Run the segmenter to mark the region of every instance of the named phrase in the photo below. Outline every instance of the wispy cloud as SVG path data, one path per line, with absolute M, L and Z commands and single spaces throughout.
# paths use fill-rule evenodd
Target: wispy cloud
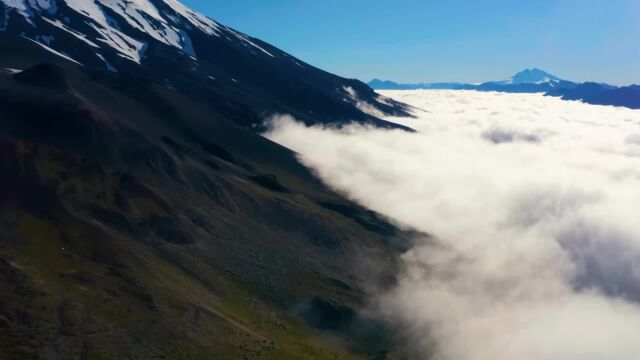
M 634 359 L 640 352 L 640 228 L 636 210 L 640 200 L 640 149 L 637 139 L 640 111 L 592 106 L 543 96 L 443 91 L 415 91 L 384 93 L 388 96 L 425 110 L 415 119 L 390 119 L 419 130 L 413 133 L 352 125 L 342 129 L 305 126 L 286 116 L 273 119 L 272 128 L 265 136 L 298 152 L 302 161 L 317 172 L 324 181 L 359 202 L 407 226 L 433 234 L 437 240 L 420 242 L 403 257 L 405 268 L 396 287 L 373 300 L 378 314 L 401 325 L 418 352 L 439 360 L 586 359 Z

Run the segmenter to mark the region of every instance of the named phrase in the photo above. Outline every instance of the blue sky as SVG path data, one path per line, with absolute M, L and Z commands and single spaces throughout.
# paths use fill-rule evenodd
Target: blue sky
M 640 0 L 353 0 L 181 0 L 187 5 L 222 23 L 268 42 L 314 65 L 337 74 L 367 81 L 375 77 L 404 82 L 466 81 L 475 82 L 503 79 L 526 67 L 540 67 L 563 78 L 578 81 L 594 80 L 618 84 L 640 83 Z

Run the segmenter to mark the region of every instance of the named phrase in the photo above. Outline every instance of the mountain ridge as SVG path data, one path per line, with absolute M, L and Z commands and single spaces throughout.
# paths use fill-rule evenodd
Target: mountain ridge
M 3 8 L 3 32 L 23 36 L 30 39 L 48 51 L 89 68 L 118 73 L 146 73 L 151 77 L 167 82 L 166 86 L 178 89 L 191 87 L 192 83 L 204 83 L 205 93 L 221 96 L 219 88 L 234 93 L 234 101 L 253 109 L 258 116 L 292 112 L 297 118 L 308 123 L 320 121 L 331 123 L 361 121 L 389 127 L 394 125 L 379 119 L 375 114 L 410 116 L 404 106 L 388 99 L 382 99 L 364 84 L 356 80 L 344 79 L 314 67 L 268 44 L 219 23 L 189 9 L 175 0 L 138 0 L 134 1 L 114 0 L 61 0 L 55 1 L 3 0 L 0 4 Z M 361 109 L 375 109 L 373 115 Z M 260 124 L 253 122 L 244 126 L 255 126 Z M 364 103 L 371 106 L 357 106 Z
M 477 84 L 454 82 L 426 83 L 408 84 L 401 84 L 390 81 L 375 79 L 367 83 L 373 88 L 379 90 L 406 89 L 437 89 L 460 90 L 494 91 L 515 92 L 545 92 L 557 87 L 565 87 L 569 88 L 574 86 L 573 82 L 563 80 L 558 77 L 538 68 L 533 68 L 520 71 L 512 76 L 507 80 L 489 81 Z
M 539 83 L 558 82 L 565 81 L 543 70 L 536 68 L 526 69 L 514 75 L 510 80 L 512 84 L 520 84 Z
M 588 82 L 580 83 L 564 80 L 543 70 L 536 68 L 531 68 L 517 73 L 507 80 L 485 82 L 480 84 L 456 83 L 428 83 L 402 84 L 386 80 L 374 79 L 367 84 L 377 90 L 414 90 L 425 89 L 456 90 L 491 91 L 511 93 L 543 93 L 548 96 L 560 97 L 565 100 L 576 100 L 591 104 L 621 106 L 633 109 L 640 109 L 640 94 L 637 90 L 637 85 L 619 87 L 603 83 Z

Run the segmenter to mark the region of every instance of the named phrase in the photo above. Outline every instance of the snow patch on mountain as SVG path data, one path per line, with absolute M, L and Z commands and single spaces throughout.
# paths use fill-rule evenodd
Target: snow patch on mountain
M 164 3 L 171 7 L 175 12 L 188 20 L 192 25 L 210 35 L 220 37 L 223 30 L 223 26 L 219 24 L 215 21 L 203 15 L 193 11 L 179 2 L 175 0 L 164 0 Z
M 139 33 L 125 30 L 132 28 L 151 37 L 159 42 L 176 48 L 188 55 L 197 59 L 196 50 L 190 35 L 196 30 L 211 36 L 223 38 L 223 36 L 231 41 L 237 40 L 254 54 L 261 53 L 274 58 L 274 55 L 244 34 L 223 26 L 211 19 L 188 8 L 176 0 L 56 0 L 5 0 L 0 0 L 0 4 L 4 4 L 4 15 L 0 20 L 0 31 L 5 31 L 10 24 L 12 15 L 18 14 L 36 29 L 40 19 L 72 35 L 95 48 L 101 47 L 98 43 L 106 45 L 116 50 L 121 57 L 140 63 L 148 44 L 140 38 Z M 60 19 L 53 16 L 58 10 L 58 6 L 63 4 L 81 16 L 80 23 L 76 18 L 59 15 Z M 78 28 L 85 28 L 88 24 L 99 36 L 81 33 Z
M 105 64 L 106 67 L 108 71 L 115 73 L 118 73 L 118 70 L 110 63 L 109 62 L 102 54 L 98 53 L 97 52 L 97 57 L 101 59 Z
M 35 38 L 35 40 L 43 44 L 49 45 L 49 46 L 55 41 L 55 37 L 51 35 L 37 35 Z
M 83 14 L 100 26 L 91 25 L 104 36 L 104 40 L 113 47 L 117 49 L 127 58 L 140 64 L 141 57 L 140 53 L 143 43 L 123 33 L 115 19 L 111 19 L 101 7 L 108 8 L 125 20 L 127 24 L 149 35 L 162 43 L 182 49 L 184 48 L 184 42 L 179 30 L 168 24 L 155 7 L 149 1 L 141 0 L 130 2 L 119 0 L 97 0 L 97 2 L 85 0 L 65 0 L 70 7 Z
M 18 74 L 18 73 L 22 72 L 22 70 L 11 68 L 4 68 L 4 71 L 12 75 Z
M 69 56 L 50 47 L 39 41 L 26 37 L 23 37 L 26 39 L 40 46 L 46 50 L 58 56 L 75 63 L 81 66 L 85 66 L 83 64 L 77 61 Z
M 512 84 L 525 84 L 529 83 L 534 84 L 540 84 L 558 82 L 562 81 L 561 79 L 543 70 L 536 68 L 531 69 L 527 69 L 518 73 L 511 78 L 507 83 Z
M 345 101 L 354 103 L 355 106 L 361 111 L 369 115 L 380 118 L 388 116 L 370 103 L 361 99 L 356 91 L 352 87 L 348 86 L 344 86 L 343 89 L 346 93 L 348 97 Z
M 65 31 L 75 37 L 91 46 L 96 48 L 100 48 L 100 46 L 93 42 L 87 39 L 87 36 L 76 31 L 70 28 L 60 21 L 58 20 L 53 20 L 43 17 L 42 19 L 47 22 L 56 27 L 64 31 Z
M 269 52 L 252 41 L 250 39 L 247 35 L 243 34 L 231 29 L 228 30 L 236 37 L 245 43 L 245 46 L 251 46 L 271 57 L 275 57 L 274 55 Z
M 158 41 L 185 50 L 185 43 L 192 44 L 187 35 L 181 30 L 169 24 L 160 14 L 157 8 L 148 1 L 126 2 L 123 3 L 122 0 L 98 0 L 102 5 L 110 9 L 127 21 L 129 25 L 139 30 L 148 34 Z M 187 53 L 194 54 L 192 46 Z
M 24 17 L 30 22 L 29 17 L 28 9 L 26 5 L 25 0 L 1 0 L 5 3 L 4 16 L 4 21 L 0 27 L 0 31 L 5 31 L 8 26 L 11 16 L 11 9 L 15 9 L 18 13 Z
M 40 10 L 45 10 L 49 12 L 50 14 L 54 14 L 57 10 L 57 0 L 28 0 L 29 5 L 33 8 L 36 8 Z
M 102 38 L 97 39 L 97 41 L 101 42 L 117 50 L 120 56 L 140 64 L 142 56 L 141 55 L 146 43 L 135 39 L 119 31 L 112 28 L 102 28 L 94 24 L 89 24 L 94 30 L 102 35 Z

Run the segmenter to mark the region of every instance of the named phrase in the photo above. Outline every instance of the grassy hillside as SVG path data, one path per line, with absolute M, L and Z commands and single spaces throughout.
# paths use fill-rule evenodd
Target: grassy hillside
M 395 255 L 401 250 L 405 235 L 373 213 L 359 207 L 327 189 L 297 162 L 293 153 L 237 125 L 233 117 L 254 116 L 249 110 L 196 101 L 159 83 L 130 76 L 115 76 L 68 67 L 64 64 L 35 67 L 27 60 L 40 50 L 29 48 L 0 58 L 0 68 L 29 69 L 20 75 L 0 73 L 0 309 L 0 359 L 319 359 L 394 358 L 395 339 L 385 325 L 358 315 L 366 300 L 364 273 L 354 260 L 366 253 L 380 269 L 393 269 Z M 47 59 L 47 54 L 39 53 L 34 57 Z

